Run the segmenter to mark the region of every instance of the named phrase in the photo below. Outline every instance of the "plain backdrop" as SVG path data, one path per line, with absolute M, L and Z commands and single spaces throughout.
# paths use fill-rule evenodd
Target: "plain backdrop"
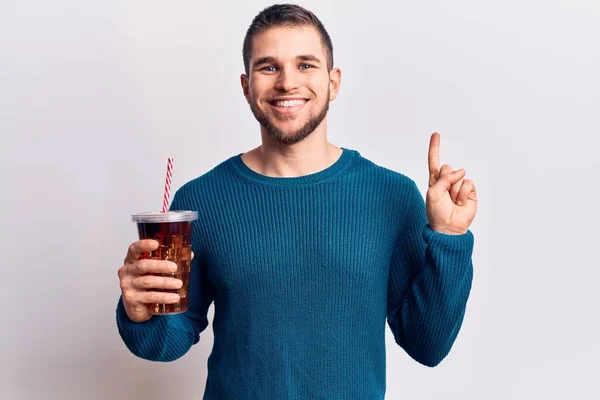
M 427 188 L 427 151 L 431 132 L 441 132 L 441 161 L 466 170 L 479 189 L 479 210 L 471 229 L 475 236 L 474 283 L 463 326 L 451 353 L 437 368 L 427 368 L 410 359 L 387 332 L 387 399 L 599 399 L 600 349 L 598 232 L 600 227 L 599 200 L 600 3 L 595 0 L 422 1 L 372 0 L 367 2 L 314 0 L 299 2 L 317 14 L 331 34 L 336 64 L 343 72 L 341 91 L 329 114 L 329 139 L 336 145 L 358 150 L 365 158 L 414 178 L 424 195 Z M 201 399 L 213 337 L 210 325 L 187 355 L 174 363 L 154 363 L 137 358 L 127 351 L 116 330 L 115 309 L 120 292 L 117 275 L 129 244 L 138 238 L 131 213 L 161 209 L 166 157 L 175 157 L 174 190 L 225 159 L 259 145 L 259 128 L 242 95 L 239 78 L 243 70 L 241 48 L 244 34 L 253 17 L 270 3 L 263 1 L 52 1 L 0 0 L 1 253 L 2 257 L 0 399 Z

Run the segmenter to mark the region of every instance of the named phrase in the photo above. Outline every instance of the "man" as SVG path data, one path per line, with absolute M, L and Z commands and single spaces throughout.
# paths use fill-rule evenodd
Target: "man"
M 439 134 L 431 136 L 429 155 L 430 180 L 425 203 L 412 179 L 374 164 L 353 150 L 337 147 L 327 141 L 327 109 L 340 89 L 341 71 L 333 66 L 333 48 L 328 34 L 316 16 L 299 6 L 277 5 L 263 10 L 252 22 L 243 45 L 245 72 L 241 77 L 242 91 L 261 127 L 261 146 L 231 158 L 183 186 L 175 194 L 171 209 L 198 210 L 201 219 L 193 223 L 193 260 L 190 290 L 190 310 L 183 314 L 152 317 L 146 304 L 154 302 L 175 303 L 177 295 L 152 290 L 180 288 L 179 280 L 144 275 L 169 271 L 169 261 L 139 260 L 141 252 L 156 249 L 156 241 L 146 240 L 133 243 L 119 273 L 122 291 L 117 310 L 118 329 L 127 347 L 139 357 L 157 361 L 172 361 L 184 355 L 208 325 L 207 310 L 214 301 L 214 345 L 209 359 L 205 399 L 383 399 L 385 392 L 385 331 L 387 322 L 398 344 L 415 360 L 427 366 L 435 366 L 449 353 L 461 326 L 472 281 L 473 235 L 468 229 L 476 213 L 476 192 L 473 182 L 465 178 L 465 171 L 439 164 Z

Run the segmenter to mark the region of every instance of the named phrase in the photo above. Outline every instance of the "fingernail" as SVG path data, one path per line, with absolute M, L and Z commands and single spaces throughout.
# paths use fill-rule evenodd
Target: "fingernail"
M 175 263 L 171 263 L 169 267 L 170 270 L 172 271 L 176 271 L 177 269 L 177 265 Z
M 460 200 L 457 204 L 460 206 L 464 205 L 463 204 L 462 200 L 461 202 Z

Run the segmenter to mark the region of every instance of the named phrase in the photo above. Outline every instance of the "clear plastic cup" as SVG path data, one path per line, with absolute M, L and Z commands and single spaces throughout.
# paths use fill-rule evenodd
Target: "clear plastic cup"
M 177 264 L 177 270 L 170 274 L 152 274 L 158 276 L 173 277 L 181 280 L 183 284 L 180 289 L 152 289 L 156 291 L 161 291 L 179 294 L 180 299 L 177 303 L 169 304 L 154 303 L 150 305 L 150 311 L 155 315 L 183 313 L 188 309 L 189 301 L 189 287 L 191 260 L 192 236 L 192 222 L 198 219 L 198 213 L 194 211 L 170 211 L 166 213 L 158 212 L 145 212 L 132 215 L 133 222 L 137 223 L 139 239 L 154 239 L 159 242 L 159 246 L 155 251 L 143 253 L 142 258 L 171 261 Z

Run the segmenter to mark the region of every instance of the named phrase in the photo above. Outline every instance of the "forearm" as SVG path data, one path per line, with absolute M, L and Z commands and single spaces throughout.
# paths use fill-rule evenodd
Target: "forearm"
M 171 315 L 167 316 L 154 316 L 149 320 L 141 323 L 137 323 L 130 320 L 125 311 L 121 298 L 120 297 L 117 307 L 116 315 L 118 330 L 121 337 L 127 347 L 132 353 L 141 358 L 153 361 L 159 361 L 166 362 L 175 360 L 183 356 L 197 340 L 197 336 L 190 327 L 190 322 L 184 314 Z
M 421 267 L 403 296 L 390 308 L 389 323 L 397 342 L 414 359 L 425 365 L 434 366 L 440 363 L 450 351 L 461 327 L 464 317 L 473 277 L 473 267 L 471 259 L 473 240 L 471 232 L 451 237 L 432 231 L 428 226 L 423 233 L 426 245 L 425 254 L 421 261 Z

